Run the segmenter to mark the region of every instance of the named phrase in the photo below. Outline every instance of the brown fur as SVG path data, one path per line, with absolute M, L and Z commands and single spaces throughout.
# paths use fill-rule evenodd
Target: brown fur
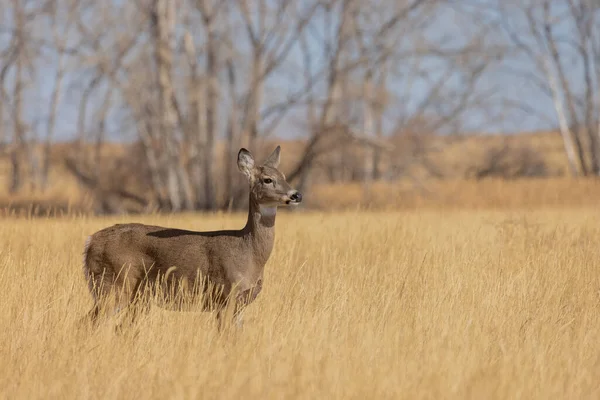
M 152 298 L 157 298 L 157 293 L 162 293 L 163 305 L 183 309 L 182 297 L 167 295 L 171 293 L 178 293 L 194 299 L 204 295 L 201 310 L 218 310 L 219 327 L 222 312 L 230 299 L 234 299 L 234 315 L 239 315 L 245 306 L 251 303 L 258 295 L 262 287 L 264 268 L 273 248 L 276 207 L 281 205 L 296 204 L 301 201 L 301 194 L 291 189 L 284 176 L 278 169 L 280 148 L 279 145 L 261 167 L 255 166 L 253 157 L 247 150 L 241 149 L 238 155 L 238 167 L 248 178 L 250 189 L 249 211 L 246 225 L 240 230 L 200 232 L 135 223 L 119 224 L 100 230 L 87 239 L 84 251 L 84 273 L 95 302 L 94 308 L 88 313 L 94 323 L 98 315 L 100 304 L 113 293 L 115 313 L 142 299 L 145 307 L 149 296 L 142 296 L 145 290 L 149 290 Z

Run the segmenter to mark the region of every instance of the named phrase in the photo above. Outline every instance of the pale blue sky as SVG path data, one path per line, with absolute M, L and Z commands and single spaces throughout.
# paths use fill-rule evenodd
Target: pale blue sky
M 538 90 L 528 79 L 516 76 L 507 70 L 522 69 L 531 70 L 532 66 L 526 57 L 514 55 L 487 72 L 476 87 L 477 93 L 488 93 L 491 105 L 484 110 L 474 109 L 464 115 L 464 127 L 471 131 L 496 133 L 500 132 L 509 133 L 551 128 L 556 124 L 552 104 L 549 98 Z M 50 94 L 53 88 L 56 69 L 56 59 L 49 53 L 45 60 L 38 65 L 39 75 L 30 77 L 26 108 L 28 123 L 44 138 Z M 398 114 L 411 112 L 428 89 L 428 80 L 441 73 L 431 70 L 428 78 L 418 77 L 405 77 L 410 68 L 410 60 L 400 59 L 394 65 L 398 77 L 391 86 L 391 90 L 400 96 L 402 101 L 397 102 L 392 109 L 388 111 L 390 121 L 396 118 Z M 490 22 L 484 14 L 480 18 L 481 26 L 469 26 L 472 17 L 465 17 L 463 9 L 452 6 L 440 10 L 437 15 L 433 16 L 434 22 L 424 35 L 431 39 L 443 39 L 449 49 L 457 44 L 458 32 L 462 32 L 466 29 L 473 33 Z M 76 133 L 79 102 L 83 88 L 74 82 L 81 82 L 82 71 L 73 71 L 68 74 L 66 81 L 68 90 L 63 92 L 57 121 L 56 138 L 61 140 L 72 139 Z M 299 52 L 295 50 L 290 58 L 287 69 L 269 82 L 265 95 L 266 98 L 274 98 L 286 92 L 294 89 L 294 71 L 291 67 L 300 63 Z M 123 110 L 115 107 L 110 114 L 109 126 L 113 139 L 133 139 L 132 129 L 128 134 L 120 123 Z M 298 123 L 299 113 L 295 113 L 285 120 L 278 128 L 275 134 L 282 137 L 289 137 L 304 134 L 303 127 Z M 506 102 L 524 104 L 529 110 L 510 109 L 506 107 Z M 448 81 L 448 88 L 462 84 L 455 74 Z M 36 28 L 40 37 L 47 35 L 48 29 L 41 24 Z M 575 62 L 567 66 L 567 70 L 576 75 L 578 66 Z M 428 66 L 442 65 L 438 60 L 432 58 L 426 62 Z M 4 24 L 9 24 L 11 17 L 6 10 L 3 16 Z M 559 33 L 564 34 L 570 27 L 558 27 Z M 519 19 L 516 14 L 513 22 L 518 23 Z M 450 106 L 442 104 L 440 110 Z M 6 34 L 1 40 L 6 43 Z M 102 89 L 98 95 L 104 95 Z

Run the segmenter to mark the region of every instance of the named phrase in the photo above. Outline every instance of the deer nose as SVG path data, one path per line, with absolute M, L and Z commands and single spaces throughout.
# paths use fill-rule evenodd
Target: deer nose
M 301 202 L 302 200 L 302 195 L 301 193 L 296 191 L 290 196 L 291 200 L 298 202 Z

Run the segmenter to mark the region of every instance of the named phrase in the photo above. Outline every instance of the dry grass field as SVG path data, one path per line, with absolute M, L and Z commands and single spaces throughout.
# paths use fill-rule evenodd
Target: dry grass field
M 107 324 L 94 333 L 75 324 L 92 304 L 81 272 L 81 253 L 85 236 L 108 224 L 134 220 L 200 230 L 241 227 L 244 215 L 121 217 L 117 218 L 1 219 L 0 237 L 0 397 L 10 399 L 58 398 L 62 399 L 269 398 L 521 399 L 588 399 L 600 397 L 600 208 L 577 208 L 489 211 L 432 210 L 375 212 L 287 213 L 278 216 L 275 250 L 266 267 L 264 290 L 247 311 L 244 330 L 233 336 L 220 336 L 209 314 L 168 312 L 155 308 L 132 329 L 119 336 Z

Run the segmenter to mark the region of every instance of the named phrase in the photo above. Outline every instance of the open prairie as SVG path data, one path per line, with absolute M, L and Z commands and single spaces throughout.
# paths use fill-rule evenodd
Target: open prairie
M 233 336 L 219 336 L 210 314 L 169 312 L 156 308 L 120 337 L 107 324 L 94 333 L 75 324 L 92 304 L 81 271 L 82 246 L 86 235 L 109 224 L 133 220 L 199 230 L 242 227 L 245 216 L 228 214 L 102 218 L 3 219 L 0 234 L 0 398 L 53 398 L 289 398 L 529 398 L 599 398 L 600 389 L 600 208 L 540 209 L 533 211 L 395 211 L 391 212 L 281 213 L 278 217 L 275 249 L 266 267 L 264 288 L 258 299 L 247 310 L 244 330 Z

